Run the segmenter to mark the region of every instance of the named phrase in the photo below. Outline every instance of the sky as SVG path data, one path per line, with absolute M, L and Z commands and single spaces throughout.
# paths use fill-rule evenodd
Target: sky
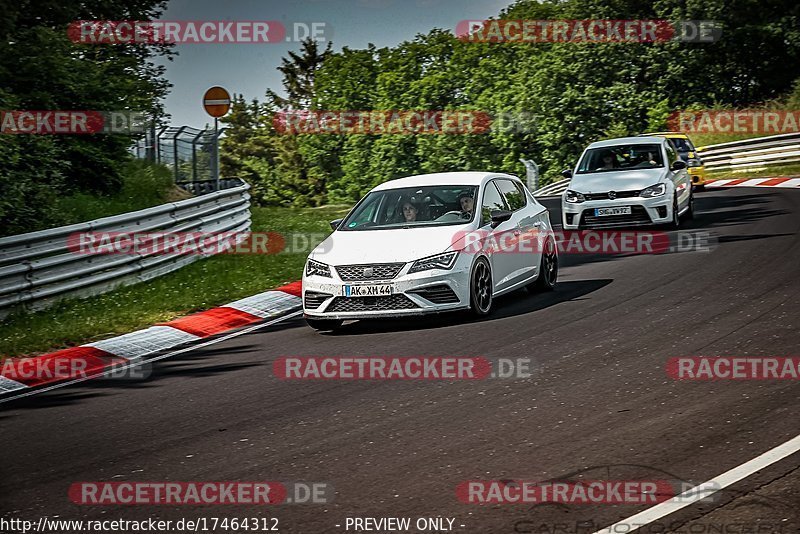
M 354 49 L 365 48 L 370 42 L 379 47 L 396 45 L 437 27 L 453 31 L 460 20 L 482 20 L 496 15 L 512 1 L 510 0 L 200 0 L 171 0 L 160 20 L 168 21 L 280 21 L 289 29 L 294 22 L 323 22 L 332 35 L 333 49 L 340 50 L 344 46 Z M 180 54 L 171 61 L 161 60 L 156 62 L 167 66 L 166 77 L 174 86 L 165 101 L 166 112 L 172 115 L 171 125 L 179 126 L 186 125 L 201 128 L 213 121 L 202 108 L 202 96 L 208 88 L 217 85 L 224 87 L 232 94 L 243 94 L 248 101 L 255 97 L 262 101 L 267 87 L 280 93 L 282 76 L 277 68 L 290 50 L 299 50 L 299 43 L 282 41 L 271 44 L 182 44 L 174 48 Z

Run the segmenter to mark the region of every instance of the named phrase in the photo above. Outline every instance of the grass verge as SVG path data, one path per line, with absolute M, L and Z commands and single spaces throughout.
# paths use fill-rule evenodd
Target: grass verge
M 72 224 L 143 209 L 178 200 L 191 197 L 191 195 L 173 185 L 171 172 L 167 167 L 150 163 L 142 160 L 132 160 L 126 164 L 122 172 L 123 185 L 120 191 L 110 196 L 102 196 L 85 193 L 76 193 L 56 199 L 53 209 L 57 213 L 62 225 Z
M 90 342 L 140 329 L 193 312 L 224 304 L 299 279 L 307 253 L 299 252 L 264 255 L 247 255 L 225 254 L 199 260 L 179 270 L 147 282 L 118 289 L 100 296 L 77 300 L 68 300 L 41 312 L 14 315 L 5 319 L 0 327 L 0 358 L 41 353 Z M 252 212 L 252 230 L 284 233 L 330 233 L 328 222 L 345 214 L 349 208 L 337 207 L 302 209 L 253 207 Z

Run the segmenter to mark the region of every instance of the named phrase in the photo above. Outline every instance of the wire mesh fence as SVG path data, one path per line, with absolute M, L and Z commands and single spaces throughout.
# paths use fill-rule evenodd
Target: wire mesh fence
M 136 157 L 163 164 L 172 169 L 175 183 L 192 192 L 204 192 L 217 189 L 215 167 L 217 163 L 215 150 L 217 142 L 225 129 L 221 127 L 216 133 L 213 128 L 199 129 L 188 126 L 168 126 L 158 130 L 152 129 L 148 131 L 146 136 L 135 144 L 132 151 Z M 221 189 L 226 184 L 220 184 Z

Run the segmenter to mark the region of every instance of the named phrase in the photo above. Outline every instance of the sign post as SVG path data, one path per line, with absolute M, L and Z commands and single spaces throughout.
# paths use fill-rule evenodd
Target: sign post
M 205 110 L 210 116 L 214 117 L 214 122 L 213 167 L 213 173 L 212 177 L 216 183 L 216 190 L 219 191 L 220 187 L 219 162 L 219 140 L 218 119 L 223 116 L 229 111 L 231 103 L 231 97 L 227 90 L 219 86 L 215 86 L 207 90 L 203 98 L 203 105 Z
M 532 192 L 538 189 L 539 175 L 539 167 L 534 160 L 527 160 L 521 157 L 519 161 L 523 163 L 526 169 L 526 182 L 529 189 Z

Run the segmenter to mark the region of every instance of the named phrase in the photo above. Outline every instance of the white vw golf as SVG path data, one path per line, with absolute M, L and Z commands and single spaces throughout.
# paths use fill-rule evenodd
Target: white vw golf
M 557 250 L 548 211 L 538 203 L 519 179 L 511 175 L 483 172 L 452 172 L 414 176 L 390 181 L 373 188 L 343 219 L 331 222 L 333 233 L 312 251 L 308 258 L 303 275 L 303 309 L 308 324 L 317 330 L 334 330 L 345 320 L 416 315 L 464 309 L 471 309 L 476 315 L 487 315 L 492 308 L 493 298 L 521 287 L 552 289 L 556 284 L 558 265 Z
M 564 171 L 564 176 L 572 179 L 562 198 L 563 229 L 567 230 L 621 226 L 635 226 L 667 223 L 676 228 L 680 225 L 680 216 L 693 217 L 693 197 L 691 183 L 686 166 L 669 140 L 662 137 L 627 137 L 607 140 L 590 144 L 583 153 L 574 172 Z

